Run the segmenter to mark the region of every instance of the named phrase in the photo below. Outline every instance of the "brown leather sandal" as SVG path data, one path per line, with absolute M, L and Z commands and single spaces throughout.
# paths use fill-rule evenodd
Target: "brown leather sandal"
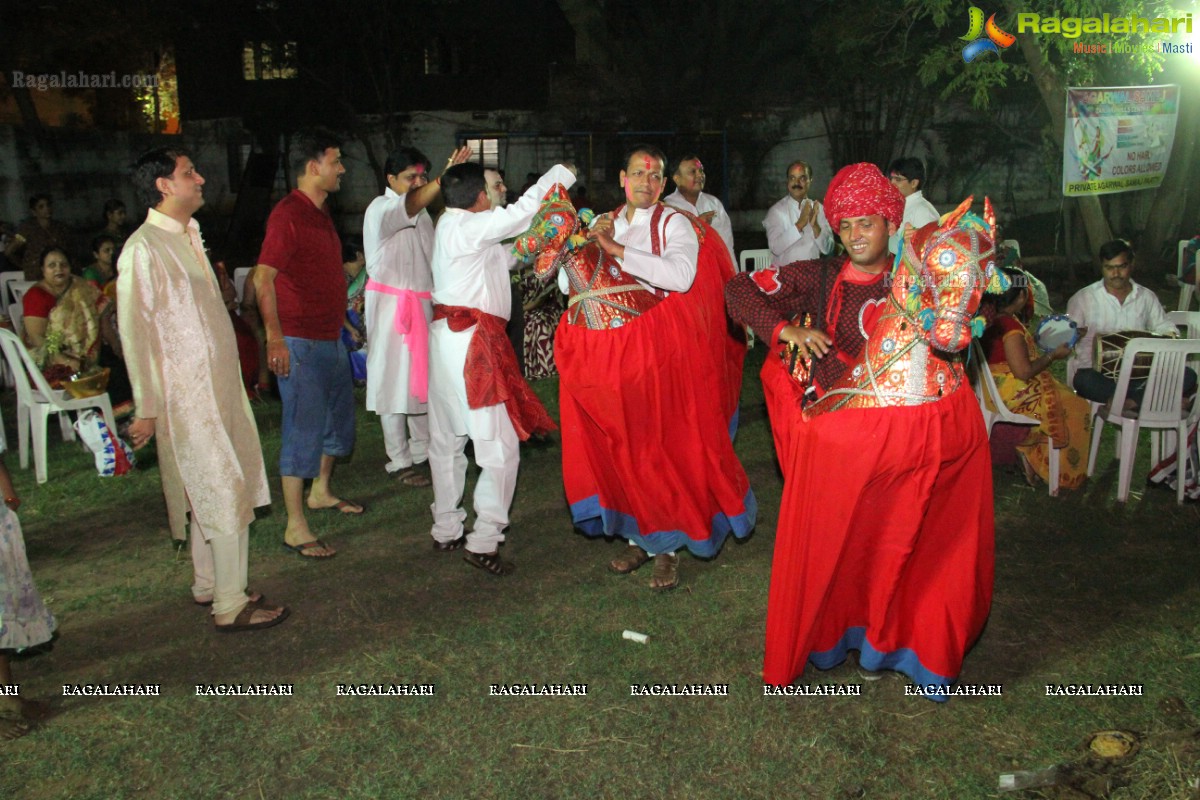
M 646 551 L 634 544 L 629 544 L 624 554 L 610 562 L 608 566 L 611 571 L 618 574 L 630 574 L 651 559 Z
M 654 557 L 654 564 L 650 586 L 654 591 L 667 591 L 676 588 L 679 582 L 678 571 L 678 554 L 661 554 Z

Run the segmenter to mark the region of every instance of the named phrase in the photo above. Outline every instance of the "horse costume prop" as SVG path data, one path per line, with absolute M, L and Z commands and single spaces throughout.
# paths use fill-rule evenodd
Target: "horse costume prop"
M 985 199 L 982 219 L 969 211 L 974 197 L 969 197 L 941 222 L 906 232 L 891 275 L 892 292 L 882 303 L 882 311 L 875 320 L 864 319 L 870 311 L 860 314 L 860 326 L 870 334 L 858 364 L 805 411 L 806 419 L 845 408 L 870 408 L 921 404 L 936 401 L 964 385 L 967 379 L 961 360 L 944 356 L 964 350 L 974 336 L 982 334 L 983 319 L 974 319 L 983 292 L 1005 292 L 1007 280 L 995 265 L 995 214 L 989 199 Z
M 756 518 L 756 502 L 732 445 L 745 344 L 732 337 L 724 310 L 723 284 L 734 270 L 727 249 L 718 235 L 696 217 L 685 215 L 700 244 L 696 277 L 689 291 L 670 293 L 648 288 L 623 271 L 620 263 L 583 235 L 583 221 L 593 217 L 588 209 L 577 213 L 561 187 L 552 189 L 528 231 L 514 241 L 515 254 L 534 261 L 535 272 L 548 279 L 560 270 L 566 275 L 570 299 L 555 334 L 555 359 L 559 374 L 564 487 L 575 526 L 588 536 L 621 536 L 654 554 L 686 549 L 701 557 L 715 556 L 727 535 L 748 536 Z M 654 254 L 663 246 L 659 232 L 663 214 L 683 213 L 659 204 L 649 209 Z
M 850 649 L 859 651 L 859 665 L 868 670 L 892 669 L 908 675 L 930 699 L 945 700 L 966 652 L 981 631 L 989 613 L 994 569 L 994 528 L 990 455 L 982 416 L 958 353 L 982 327 L 982 320 L 973 319 L 986 284 L 999 290 L 1002 279 L 994 264 L 994 214 L 986 200 L 983 219 L 969 212 L 970 198 L 944 219 L 907 234 L 892 273 L 892 291 L 877 307 L 876 320 L 859 318 L 869 337 L 858 364 L 805 411 L 789 456 L 769 592 L 764 680 L 768 684 L 791 684 L 810 663 L 823 670 L 841 664 Z

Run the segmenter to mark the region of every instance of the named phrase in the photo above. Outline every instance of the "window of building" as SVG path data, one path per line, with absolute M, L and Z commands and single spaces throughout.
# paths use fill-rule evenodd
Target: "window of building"
M 297 42 L 245 42 L 243 50 L 243 80 L 261 80 L 292 79 L 297 77 Z
M 465 142 L 473 150 L 472 161 L 479 163 L 486 168 L 499 169 L 499 140 L 494 138 L 485 138 L 483 139 L 469 139 Z

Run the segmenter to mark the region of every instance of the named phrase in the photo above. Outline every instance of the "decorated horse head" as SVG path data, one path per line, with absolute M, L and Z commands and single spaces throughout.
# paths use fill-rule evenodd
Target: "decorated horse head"
M 806 418 L 841 409 L 913 405 L 937 401 L 967 381 L 961 360 L 953 355 L 965 349 L 974 335 L 982 334 L 983 320 L 975 317 L 983 291 L 1002 291 L 1005 280 L 995 264 L 995 217 L 991 202 L 985 198 L 983 218 L 969 211 L 974 197 L 970 197 L 940 222 L 907 231 L 890 277 L 891 293 L 884 300 L 884 309 L 869 335 L 858 364 L 805 411 Z
M 592 329 L 611 329 L 620 327 L 659 302 L 661 298 L 624 273 L 617 261 L 606 254 L 596 242 L 587 240 L 584 230 L 596 216 L 591 209 L 575 210 L 561 184 L 556 184 L 546 195 L 528 230 L 514 240 L 513 251 L 519 258 L 533 262 L 536 275 L 547 280 L 561 269 L 567 274 L 569 289 L 567 323 Z

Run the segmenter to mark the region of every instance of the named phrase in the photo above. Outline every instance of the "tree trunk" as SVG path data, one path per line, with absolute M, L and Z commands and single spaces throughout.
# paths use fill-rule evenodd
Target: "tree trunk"
M 1051 118 L 1052 132 L 1055 142 L 1061 144 L 1064 140 L 1066 119 L 1065 108 L 1065 86 L 1059 74 L 1046 58 L 1036 36 L 1022 35 L 1017 38 L 1028 67 Z M 1102 244 L 1114 238 L 1097 196 L 1090 195 L 1075 198 L 1080 215 L 1087 233 L 1089 252 L 1094 255 Z M 1008 0 L 1007 7 L 1014 15 L 1022 10 L 1016 0 Z M 1068 253 L 1068 260 L 1073 255 Z
M 1185 217 L 1185 209 L 1195 206 L 1197 176 L 1195 167 L 1198 133 L 1200 126 L 1200 88 L 1190 81 L 1181 80 L 1175 137 L 1166 175 L 1154 198 L 1144 232 L 1138 244 L 1138 262 L 1147 274 L 1157 274 L 1165 268 L 1173 273 L 1175 269 L 1176 240 L 1199 233 L 1191 228 L 1196 222 L 1195 218 Z M 1169 263 L 1163 261 L 1161 256 L 1170 244 Z

